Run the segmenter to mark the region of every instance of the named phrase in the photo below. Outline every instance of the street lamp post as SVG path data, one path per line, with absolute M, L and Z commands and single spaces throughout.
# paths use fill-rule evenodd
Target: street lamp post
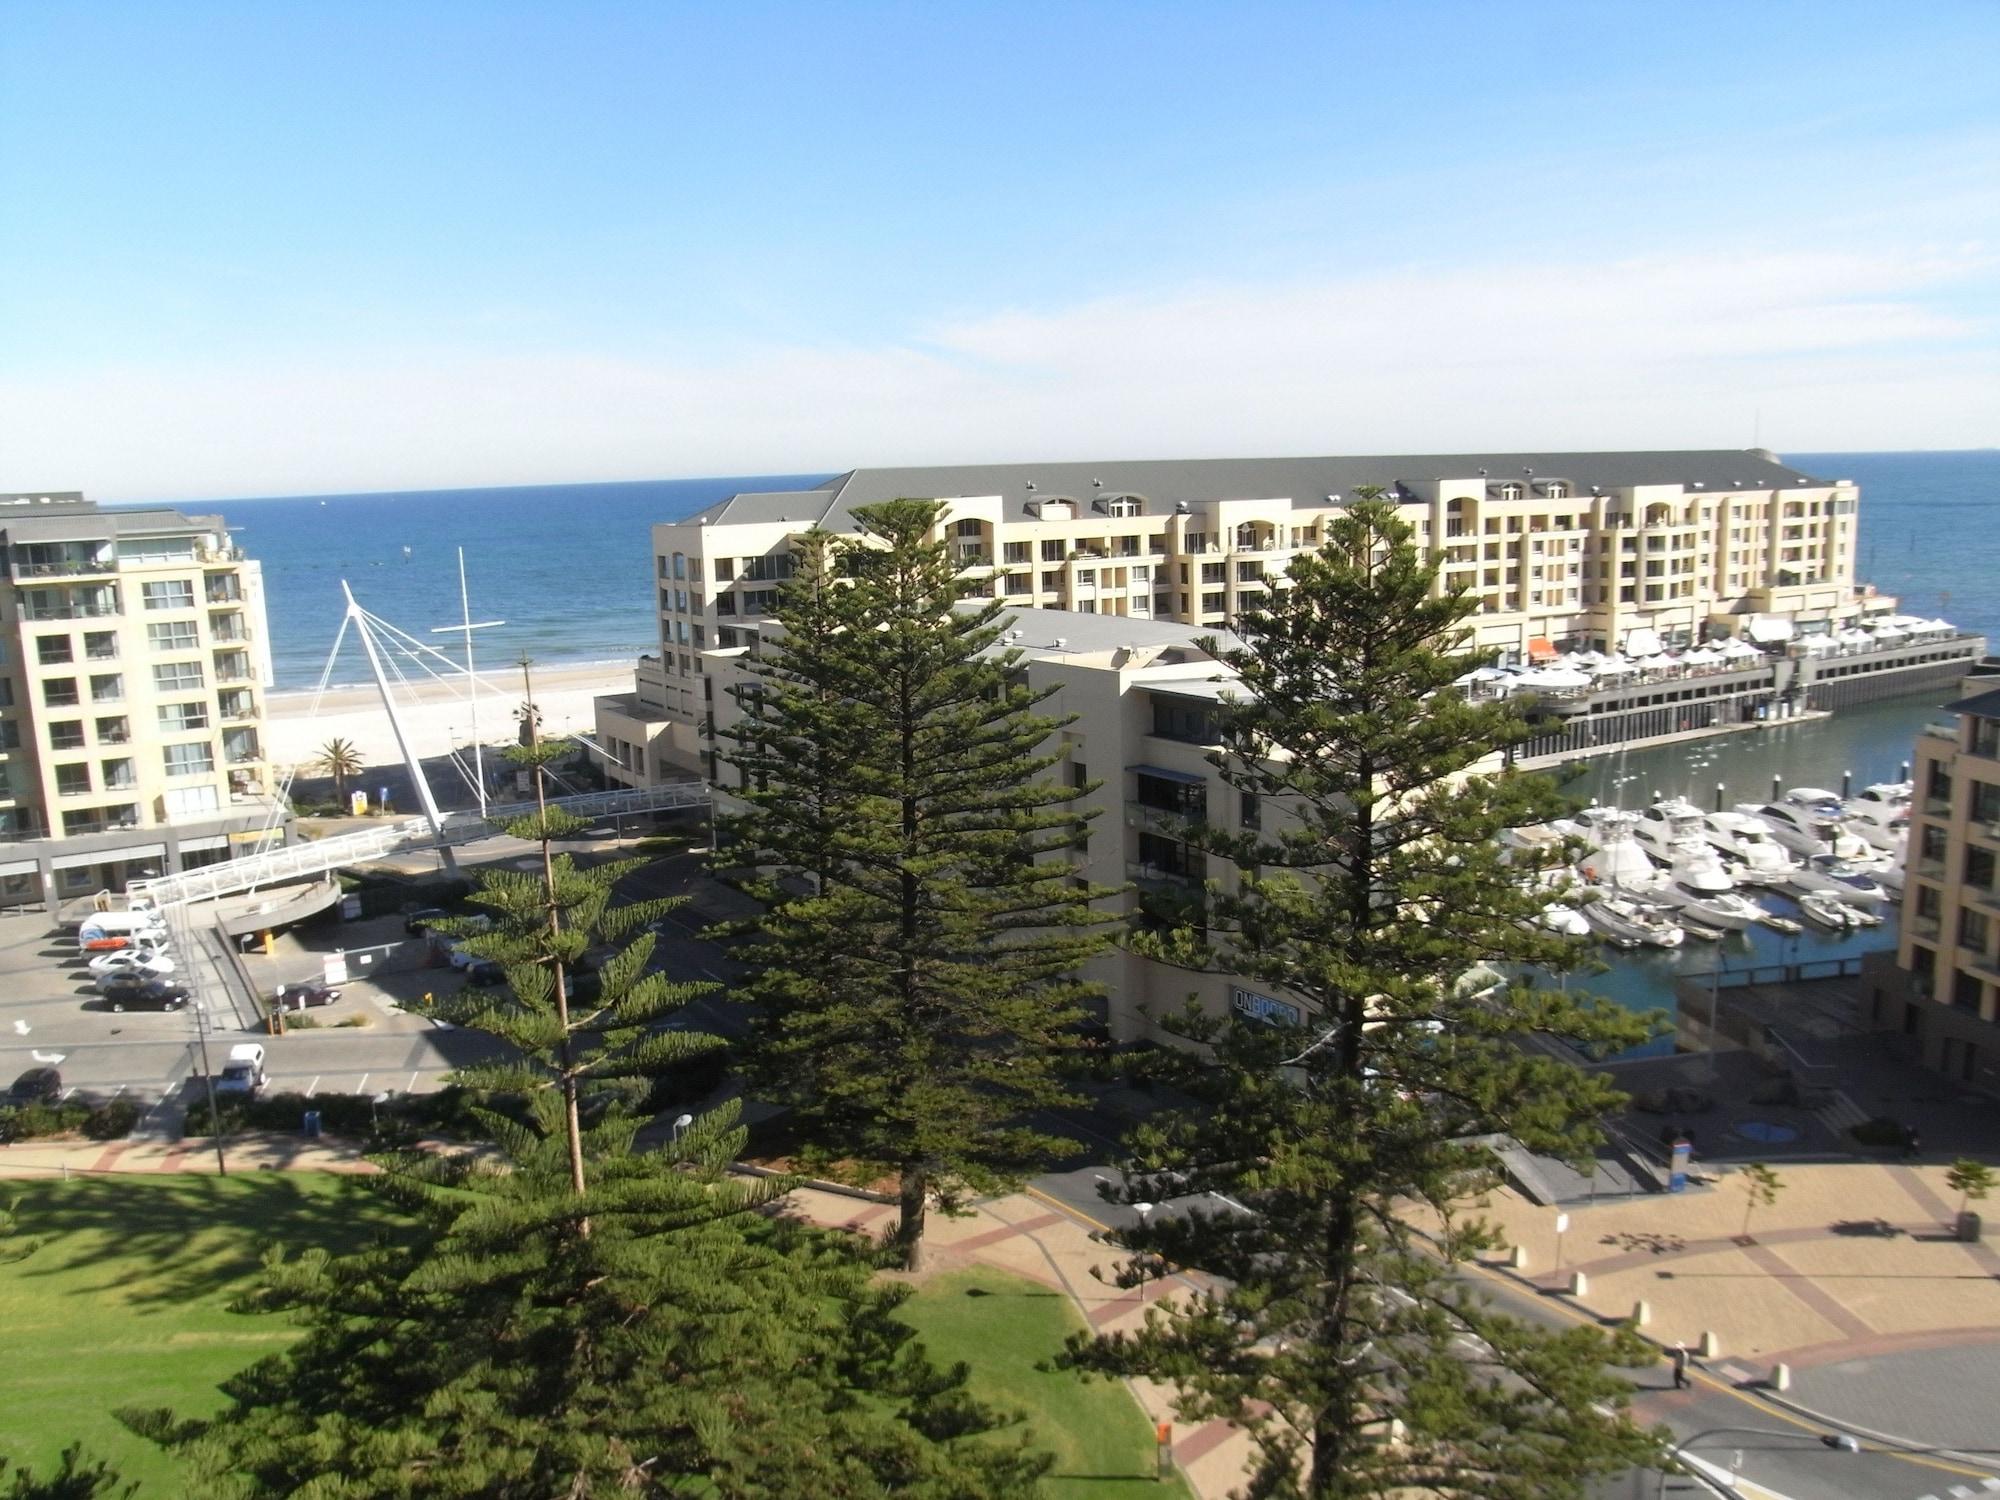
M 1696 1442 L 1715 1436 L 1742 1436 L 1796 1438 L 1799 1433 L 1751 1427 L 1719 1426 L 1700 1431 L 1675 1443 L 1663 1456 L 1661 1470 L 1655 1492 L 1656 1500 L 1664 1495 L 1669 1468 Z M 1858 1440 L 1850 1434 L 1836 1431 L 1818 1434 L 1822 1445 L 1835 1451 L 1852 1454 L 1863 1452 Z
M 1140 1202 L 1133 1205 L 1134 1210 L 1138 1215 L 1142 1229 L 1148 1224 L 1150 1215 L 1157 1206 L 1150 1202 Z M 1142 1306 L 1145 1302 L 1146 1280 L 1146 1267 L 1142 1259 L 1137 1266 L 1139 1273 L 1139 1300 Z
M 219 1113 L 207 1044 L 208 1026 L 207 1007 L 198 1001 L 194 1007 L 199 1048 L 219 1174 L 225 1176 L 227 1172 Z

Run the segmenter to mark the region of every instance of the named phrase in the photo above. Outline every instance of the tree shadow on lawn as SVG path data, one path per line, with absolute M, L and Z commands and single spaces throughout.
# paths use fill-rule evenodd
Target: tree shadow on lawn
M 248 1172 L 223 1178 L 190 1173 L 156 1177 L 131 1174 L 23 1182 L 3 1192 L 6 1199 L 18 1198 L 16 1241 L 38 1242 L 33 1252 L 4 1270 L 11 1279 L 70 1277 L 95 1268 L 104 1274 L 95 1284 L 73 1280 L 65 1292 L 114 1296 L 135 1307 L 163 1307 L 213 1297 L 255 1278 L 264 1252 L 275 1243 L 292 1256 L 315 1247 L 338 1253 L 357 1249 L 410 1223 L 357 1176 L 310 1182 L 300 1174 Z

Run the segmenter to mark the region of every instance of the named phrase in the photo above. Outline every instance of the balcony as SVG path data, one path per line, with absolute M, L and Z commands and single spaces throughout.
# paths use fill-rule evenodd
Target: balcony
M 21 608 L 21 617 L 30 621 L 54 621 L 116 617 L 121 613 L 117 603 L 72 602 L 60 605 L 24 601 Z
M 233 545 L 220 547 L 203 547 L 197 549 L 198 560 L 205 566 L 220 566 L 243 561 L 246 556 L 242 548 Z
M 238 697 L 226 697 L 221 700 L 219 709 L 220 717 L 225 720 L 253 720 L 261 717 L 261 711 L 254 701 L 246 695 Z
M 238 616 L 229 616 L 220 621 L 211 620 L 211 641 L 216 644 L 245 643 L 251 639 L 251 632 Z
M 11 568 L 13 578 L 18 580 L 92 576 L 100 576 L 116 572 L 116 561 L 108 560 L 13 562 Z
M 238 581 L 233 575 L 225 579 L 209 579 L 205 593 L 206 602 L 211 605 L 228 605 L 241 604 L 243 596 Z M 227 585 L 222 587 L 217 584 Z
M 1934 941 L 1939 938 L 1941 931 L 1940 921 L 1936 918 L 1912 917 L 1908 923 L 1908 931 L 1916 938 Z
M 1145 861 L 1128 860 L 1125 864 L 1126 878 L 1140 888 L 1168 891 L 1198 901 L 1205 891 L 1203 877 L 1182 869 Z

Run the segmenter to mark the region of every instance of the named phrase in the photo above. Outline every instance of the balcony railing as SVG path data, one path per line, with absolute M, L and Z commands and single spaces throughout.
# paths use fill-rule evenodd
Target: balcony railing
M 215 673 L 215 680 L 219 683 L 233 683 L 251 681 L 254 675 L 248 667 L 230 666 L 218 666 Z
M 46 606 L 23 602 L 22 617 L 32 621 L 45 621 L 117 617 L 121 612 L 117 604 L 75 604 L 64 606 Z
M 101 575 L 115 572 L 117 568 L 115 560 L 98 561 L 28 562 L 17 561 L 12 564 L 12 576 L 17 579 L 36 579 Z
M 232 626 L 226 625 L 211 626 L 211 639 L 215 644 L 242 643 L 250 640 L 250 632 L 247 627 L 239 623 Z

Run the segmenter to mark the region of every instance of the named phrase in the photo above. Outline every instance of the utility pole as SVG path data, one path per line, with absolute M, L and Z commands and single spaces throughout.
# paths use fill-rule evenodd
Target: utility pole
M 487 808 L 487 796 L 483 773 L 483 750 L 478 730 L 477 713 L 478 680 L 475 673 L 472 631 L 504 625 L 505 620 L 492 620 L 475 623 L 470 620 L 464 554 L 462 546 L 457 549 L 462 615 L 462 624 L 432 627 L 432 633 L 460 634 L 463 638 L 469 699 L 475 776 L 480 817 L 485 820 Z
M 198 1041 L 219 1175 L 226 1176 L 227 1172 L 219 1110 L 214 1087 L 214 1080 L 207 1047 L 208 1019 L 206 1005 L 198 1001 L 195 1007 Z

